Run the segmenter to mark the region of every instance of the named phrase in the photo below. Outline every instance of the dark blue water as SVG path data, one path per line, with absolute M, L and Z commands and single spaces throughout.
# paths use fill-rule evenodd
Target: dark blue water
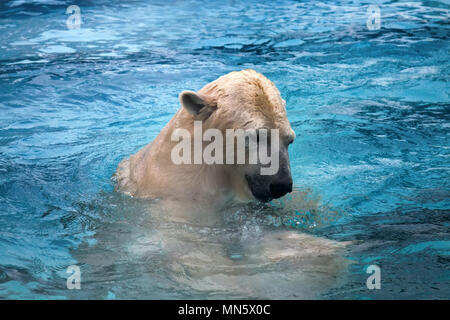
M 207 277 L 201 261 L 188 268 L 184 262 L 173 262 L 159 245 L 158 230 L 185 230 L 185 224 L 159 224 L 147 202 L 115 193 L 111 176 L 119 162 L 152 140 L 179 107 L 177 96 L 183 90 L 195 90 L 229 71 L 253 68 L 274 81 L 287 103 L 288 117 L 298 137 L 289 152 L 295 185 L 318 205 L 312 218 L 308 210 L 291 206 L 282 218 L 257 206 L 234 209 L 229 229 L 208 228 L 200 230 L 209 243 L 223 242 L 223 234 L 244 238 L 270 225 L 272 232 L 288 229 L 328 239 L 353 242 L 341 256 L 352 263 L 338 272 L 344 275 L 339 283 L 321 285 L 314 298 L 340 298 L 450 298 L 450 175 L 449 28 L 450 6 L 449 1 L 370 1 L 304 2 L 214 1 L 102 1 L 14 0 L 0 3 L 0 298 L 173 298 L 264 297 L 278 297 L 301 298 L 307 289 L 292 265 L 268 265 L 241 261 L 238 269 L 214 269 L 214 277 Z M 73 263 L 82 267 L 82 290 L 66 289 L 67 267 Z M 258 290 L 247 292 L 216 286 L 219 280 L 225 283 L 229 280 L 258 282 Z M 368 290 L 366 268 L 373 263 L 381 268 L 381 290 Z M 71 3 L 81 7 L 81 29 L 68 30 L 66 9 Z M 378 4 L 381 14 L 381 29 L 367 30 L 367 5 Z M 192 252 L 204 247 L 204 240 L 190 240 Z M 228 237 L 230 256 L 242 254 Z M 315 288 L 321 277 L 306 282 Z M 316 261 L 310 273 L 324 264 Z M 295 287 L 277 280 L 280 275 Z M 323 219 L 332 212 L 337 214 L 334 219 Z

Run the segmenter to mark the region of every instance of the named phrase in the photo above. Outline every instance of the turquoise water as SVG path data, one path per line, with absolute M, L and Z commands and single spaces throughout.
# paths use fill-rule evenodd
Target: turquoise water
M 241 261 L 233 279 L 251 279 L 260 286 L 259 292 L 241 293 L 204 284 L 206 278 L 193 275 L 180 263 L 174 263 L 159 245 L 158 230 L 177 231 L 192 227 L 181 224 L 161 224 L 156 211 L 148 210 L 148 202 L 115 193 L 111 176 L 120 160 L 134 153 L 154 138 L 179 107 L 177 97 L 182 90 L 195 90 L 229 71 L 253 68 L 274 81 L 287 103 L 287 114 L 297 137 L 289 152 L 296 190 L 304 190 L 321 204 L 313 217 L 300 207 L 284 213 L 284 223 L 257 205 L 234 209 L 228 226 L 199 229 L 210 244 L 224 242 L 231 259 L 245 255 L 240 242 L 266 228 L 272 232 L 288 229 L 338 241 L 354 241 L 342 256 L 350 262 L 340 283 L 323 286 L 314 297 L 332 299 L 450 298 L 450 176 L 449 29 L 450 5 L 448 1 L 399 2 L 395 1 L 280 2 L 234 1 L 104 1 L 14 0 L 0 3 L 0 276 L 0 298 L 167 298 L 266 297 L 262 286 L 272 292 L 271 298 L 301 298 L 302 281 L 293 287 L 278 281 L 278 274 L 293 284 L 298 278 L 293 265 L 270 266 Z M 66 290 L 67 266 L 75 264 L 82 268 L 82 290 Z M 381 290 L 366 289 L 366 268 L 373 264 L 381 267 Z M 66 8 L 72 3 L 81 7 L 81 29 L 68 30 Z M 378 4 L 381 14 L 381 30 L 367 30 L 367 5 Z M 217 267 L 214 279 L 229 279 L 229 274 Z M 338 217 L 326 223 L 322 217 L 332 210 Z M 193 251 L 206 243 L 190 239 Z

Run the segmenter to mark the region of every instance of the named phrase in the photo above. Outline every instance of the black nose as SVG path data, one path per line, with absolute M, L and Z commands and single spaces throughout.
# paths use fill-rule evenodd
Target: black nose
M 270 191 L 273 198 L 279 198 L 283 196 L 288 193 L 292 192 L 292 180 L 288 180 L 288 181 L 279 182 L 275 182 L 270 184 Z

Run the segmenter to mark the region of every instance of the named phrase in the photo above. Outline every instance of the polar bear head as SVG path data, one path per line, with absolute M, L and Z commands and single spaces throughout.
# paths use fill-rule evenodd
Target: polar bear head
M 258 148 L 262 141 L 261 135 L 267 143 L 268 152 L 277 163 L 276 170 L 270 174 L 263 174 L 262 168 L 270 166 L 259 159 L 256 163 L 249 163 L 250 153 L 245 154 L 246 163 L 242 164 L 236 161 L 238 154 L 236 144 L 233 153 L 234 162 L 230 163 L 225 159 L 232 149 L 226 149 L 226 141 L 218 147 L 223 149 L 223 159 L 220 169 L 227 178 L 232 189 L 237 198 L 241 200 L 248 200 L 255 199 L 265 202 L 275 198 L 279 198 L 292 191 L 292 179 L 289 160 L 288 147 L 294 140 L 295 134 L 291 127 L 286 114 L 285 102 L 274 84 L 261 74 L 249 69 L 241 71 L 229 73 L 208 84 L 197 92 L 189 91 L 183 91 L 179 96 L 182 107 L 176 127 L 193 128 L 194 124 L 201 122 L 203 131 L 211 129 L 221 133 L 226 139 L 230 130 L 236 131 L 241 129 L 246 132 L 255 133 L 256 141 Z M 246 138 L 246 148 L 249 148 L 249 138 Z M 201 151 L 205 150 L 206 144 L 204 140 Z M 279 132 L 273 136 L 271 132 Z

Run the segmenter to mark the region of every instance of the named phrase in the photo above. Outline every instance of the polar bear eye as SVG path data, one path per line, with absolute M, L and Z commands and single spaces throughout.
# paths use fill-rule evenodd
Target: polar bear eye
M 289 133 L 286 140 L 288 145 L 292 144 L 294 141 L 296 137 L 296 135 L 294 131 L 292 130 L 290 134 Z

